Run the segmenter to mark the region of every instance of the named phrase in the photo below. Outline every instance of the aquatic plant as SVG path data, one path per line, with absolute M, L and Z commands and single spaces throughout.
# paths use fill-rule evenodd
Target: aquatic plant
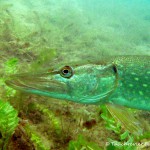
M 45 117 L 46 115 L 48 119 L 50 122 L 51 126 L 53 126 L 53 128 L 58 135 L 60 135 L 61 131 L 61 126 L 59 118 L 55 116 L 54 112 L 52 112 L 40 104 L 41 105 L 37 104 L 36 105 L 35 107 L 40 111 L 43 113 L 44 113 Z
M 102 114 L 100 115 L 105 121 L 105 126 L 108 130 L 112 130 L 113 131 L 117 134 L 120 134 L 121 130 L 121 123 L 119 122 L 116 123 L 115 119 L 111 116 L 106 106 L 104 105 L 100 107 L 102 110 Z
M 102 150 L 97 144 L 93 142 L 89 142 L 81 135 L 79 135 L 77 139 L 78 140 L 73 140 L 69 142 L 68 150 L 83 150 L 81 149 L 85 150 L 83 149 L 88 150 Z
M 40 135 L 36 130 L 35 126 L 29 123 L 27 123 L 24 127 L 25 130 L 29 138 L 33 144 L 35 148 L 35 149 L 40 150 L 50 150 L 50 145 L 47 139 L 42 136 L 44 135 Z
M 42 141 L 41 137 L 34 133 L 32 133 L 31 136 L 31 141 L 37 146 L 35 146 L 37 150 L 48 150 L 50 149 L 43 144 L 43 139 Z
M 5 62 L 4 65 L 4 71 L 6 75 L 15 74 L 17 71 L 18 59 L 16 58 L 11 58 Z
M 17 112 L 8 102 L 3 102 L 5 101 L 0 100 L 0 136 L 1 134 L 0 143 L 0 147 L 5 150 L 7 149 L 7 145 L 18 124 L 19 118 L 17 117 L 18 113 Z
M 7 97 L 13 97 L 16 93 L 16 91 L 11 88 L 10 89 L 7 85 L 6 87 L 5 81 L 8 77 L 11 73 L 12 74 L 16 73 L 18 69 L 17 67 L 18 63 L 18 59 L 16 58 L 11 58 L 4 63 L 3 64 L 2 69 L 3 67 L 2 73 L 3 71 L 2 76 L 0 79 L 0 85 L 4 87 L 6 89 L 1 89 L 1 93 L 0 91 L 1 96 L 9 98 Z

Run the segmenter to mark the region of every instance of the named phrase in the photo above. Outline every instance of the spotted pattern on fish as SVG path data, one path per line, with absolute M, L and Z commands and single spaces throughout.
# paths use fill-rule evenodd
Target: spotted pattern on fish
M 113 100 L 112 101 L 116 103 L 117 103 L 118 98 L 116 101 L 115 102 L 114 97 L 120 97 L 120 101 L 121 104 L 127 106 L 131 105 L 132 107 L 136 107 L 148 110 L 150 110 L 150 74 L 149 76 L 150 70 L 150 60 L 145 58 L 139 57 L 135 58 L 137 59 L 132 59 L 132 56 L 130 59 L 122 61 L 116 62 L 118 65 L 118 70 L 120 78 L 119 81 L 119 85 L 112 97 Z M 122 98 L 122 103 L 121 101 Z

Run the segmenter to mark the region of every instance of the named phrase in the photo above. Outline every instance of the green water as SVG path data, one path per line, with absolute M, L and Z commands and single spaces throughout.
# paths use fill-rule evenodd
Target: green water
M 0 10 L 6 10 L 4 11 L 0 11 L 2 18 L 4 14 L 8 22 L 1 21 L 1 30 L 0 35 L 2 39 L 3 36 L 2 29 L 7 27 L 3 25 L 12 26 L 8 28 L 21 40 L 31 42 L 35 44 L 33 48 L 30 49 L 33 51 L 42 52 L 45 47 L 56 49 L 60 58 L 64 54 L 65 57 L 67 52 L 68 60 L 78 57 L 82 58 L 91 57 L 103 54 L 124 54 L 122 55 L 131 54 L 150 54 L 150 13 L 150 2 L 147 0 L 106 0 L 57 0 L 59 1 L 51 0 L 38 1 L 30 0 L 25 0 L 27 1 L 19 0 L 20 1 L 12 0 L 6 2 L 1 0 L 1 8 L 3 7 L 3 3 L 6 8 Z M 11 41 L 13 39 L 6 39 Z

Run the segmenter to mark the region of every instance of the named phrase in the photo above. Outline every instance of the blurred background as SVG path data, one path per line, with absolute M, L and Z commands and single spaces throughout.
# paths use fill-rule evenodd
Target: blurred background
M 2 55 L 5 55 L 6 51 L 10 51 L 11 55 L 15 55 L 18 50 L 20 50 L 20 54 L 25 60 L 25 56 L 29 60 L 34 59 L 40 53 L 54 53 L 62 59 L 68 55 L 67 59 L 78 59 L 90 57 L 92 59 L 98 55 L 111 55 L 146 54 L 144 55 L 150 54 L 150 4 L 149 0 L 106 0 L 57 0 L 59 1 L 51 0 L 40 0 L 36 1 L 32 0 L 6 0 L 8 1 L 0 0 L 0 29 L 0 36 L 1 40 L 0 45 Z

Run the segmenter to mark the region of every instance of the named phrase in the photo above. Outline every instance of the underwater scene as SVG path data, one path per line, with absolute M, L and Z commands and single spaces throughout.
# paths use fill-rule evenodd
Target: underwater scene
M 6 0 L 0 0 L 0 150 L 150 150 L 150 0 Z

